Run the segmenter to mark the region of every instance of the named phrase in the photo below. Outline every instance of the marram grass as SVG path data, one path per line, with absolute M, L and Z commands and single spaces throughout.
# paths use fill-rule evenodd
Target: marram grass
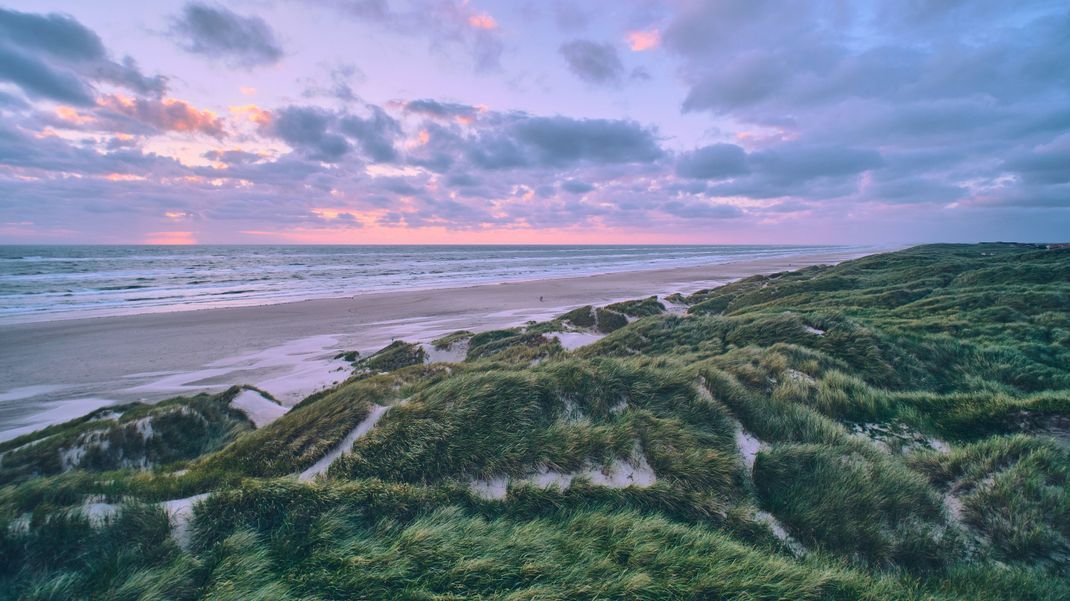
M 490 332 L 457 332 L 432 343 L 439 349 L 464 343 L 468 358 L 456 364 L 427 364 L 422 347 L 402 341 L 359 361 L 350 380 L 306 399 L 277 421 L 257 431 L 230 407 L 227 393 L 124 408 L 121 415 L 91 415 L 0 445 L 0 599 L 1066 599 L 1070 588 L 1070 251 L 1023 245 L 928 245 L 824 267 L 750 278 L 699 293 L 579 308 L 550 321 Z M 390 408 L 321 478 L 305 484 L 294 477 L 337 447 L 377 406 Z M 174 522 L 159 503 L 210 492 L 195 511 L 187 540 L 176 539 Z M 549 333 L 572 330 L 609 333 L 593 344 L 566 352 Z M 73 466 L 69 450 L 93 437 L 110 440 Z M 603 486 L 624 465 L 643 473 L 632 487 Z M 478 482 L 501 484 L 493 499 L 475 493 Z M 540 473 L 559 485 L 540 485 Z

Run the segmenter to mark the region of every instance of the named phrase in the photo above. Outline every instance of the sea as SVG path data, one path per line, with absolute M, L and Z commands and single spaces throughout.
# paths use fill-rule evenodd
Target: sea
M 402 290 L 447 288 L 493 283 L 593 275 L 604 273 L 691 266 L 848 250 L 863 247 L 759 245 L 461 246 L 0 246 L 0 323 L 7 323 L 264 304 Z

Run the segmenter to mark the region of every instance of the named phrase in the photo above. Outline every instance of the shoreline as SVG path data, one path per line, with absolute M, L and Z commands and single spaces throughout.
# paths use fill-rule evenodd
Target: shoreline
M 605 273 L 591 276 L 505 282 L 450 288 L 368 293 L 347 297 L 312 299 L 271 304 L 0 324 L 0 337 L 6 349 L 0 358 L 0 441 L 86 413 L 85 409 L 138 400 L 149 402 L 204 391 L 217 391 L 235 384 L 251 384 L 268 391 L 288 405 L 349 375 L 343 362 L 331 359 L 341 351 L 374 352 L 397 338 L 419 343 L 458 329 L 487 330 L 551 318 L 574 307 L 677 292 L 687 293 L 751 276 L 839 262 L 879 252 L 873 249 L 786 256 L 673 268 Z M 65 405 L 78 414 L 66 415 Z
M 340 296 L 336 293 L 319 296 L 284 296 L 240 298 L 236 297 L 213 302 L 199 301 L 167 305 L 148 305 L 122 308 L 116 307 L 105 307 L 77 309 L 52 312 L 38 312 L 16 313 L 0 316 L 0 328 L 7 325 L 18 325 L 89 319 L 95 319 L 227 309 L 262 307 L 312 301 L 340 300 L 370 295 L 462 289 L 510 284 L 521 284 L 544 281 L 586 278 L 604 275 L 701 268 L 755 261 L 777 260 L 785 258 L 847 254 L 871 254 L 890 251 L 892 247 L 860 245 L 844 245 L 837 248 L 813 246 L 814 252 L 785 252 L 769 253 L 762 256 L 737 259 L 730 255 L 724 255 L 726 260 L 707 262 L 686 263 L 659 267 L 651 263 L 621 269 L 616 264 L 612 270 L 599 272 L 547 273 L 542 277 L 536 277 L 532 274 L 499 280 L 469 280 L 459 284 L 433 285 L 419 285 L 408 288 L 377 288 Z M 801 247 L 785 245 L 783 249 L 797 249 Z

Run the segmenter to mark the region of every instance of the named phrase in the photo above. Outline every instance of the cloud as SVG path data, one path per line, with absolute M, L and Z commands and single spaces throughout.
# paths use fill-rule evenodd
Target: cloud
M 353 150 L 354 145 L 360 148 L 364 156 L 374 162 L 392 162 L 398 157 L 393 143 L 403 135 L 400 123 L 379 106 L 368 105 L 369 115 L 365 117 L 344 111 L 334 111 L 314 106 L 288 106 L 271 113 L 269 117 L 261 121 L 259 129 L 262 134 L 280 139 L 312 160 L 334 163 L 338 162 Z
M 819 146 L 793 143 L 780 145 L 772 148 L 752 153 L 748 156 L 748 161 L 756 171 L 766 177 L 790 184 L 795 184 L 818 178 L 850 176 L 880 167 L 884 164 L 880 153 L 871 149 L 840 146 Z
M 855 97 L 885 101 L 890 112 L 903 103 L 977 97 L 980 93 L 1005 102 L 1053 93 L 1070 81 L 1070 68 L 1062 58 L 1070 49 L 1070 42 L 1062 32 L 1070 16 L 1064 8 L 986 3 L 983 9 L 954 7 L 952 3 L 916 3 L 906 8 L 895 2 L 877 2 L 872 14 L 848 5 L 839 8 L 816 0 L 801 0 L 786 7 L 764 0 L 727 0 L 715 3 L 684 1 L 663 33 L 664 45 L 682 59 L 681 73 L 689 85 L 684 110 L 726 113 L 755 122 L 767 122 L 773 115 L 821 110 Z M 1003 14 L 999 19 L 954 18 L 930 22 L 927 27 L 906 26 L 894 15 L 910 13 L 952 15 Z
M 340 121 L 340 128 L 342 132 L 359 141 L 363 150 L 373 161 L 380 162 L 392 161 L 398 156 L 394 146 L 394 141 L 402 136 L 402 132 L 399 122 L 390 116 L 380 107 L 371 107 L 371 115 L 366 118 L 355 116 L 347 116 Z
M 723 113 L 756 104 L 780 92 L 782 82 L 792 71 L 792 66 L 776 57 L 763 52 L 738 55 L 732 62 L 696 82 L 689 92 L 683 104 L 684 111 L 707 110 Z
M 727 241 L 883 241 L 901 237 L 1060 236 L 1070 222 L 1070 182 L 1063 167 L 1070 159 L 1070 70 L 1065 66 L 1067 9 L 1039 3 L 1011 6 L 980 0 L 975 10 L 961 3 L 913 3 L 899 14 L 882 0 L 863 10 L 850 3 L 676 0 L 619 10 L 597 35 L 624 36 L 628 32 L 660 32 L 657 57 L 629 54 L 652 46 L 640 37 L 617 39 L 602 62 L 580 52 L 580 69 L 593 85 L 619 86 L 643 75 L 638 60 L 667 87 L 666 100 L 691 114 L 676 122 L 667 110 L 635 113 L 670 120 L 661 131 L 649 123 L 609 117 L 639 110 L 618 96 L 570 110 L 571 114 L 533 114 L 510 109 L 509 95 L 487 97 L 500 108 L 472 104 L 483 99 L 469 91 L 372 106 L 354 93 L 355 69 L 297 81 L 310 99 L 290 106 L 236 107 L 224 118 L 164 94 L 166 79 L 145 76 L 133 59 L 112 59 L 97 37 L 69 17 L 29 15 L 30 22 L 50 32 L 70 28 L 69 38 L 0 35 L 1 70 L 0 195 L 0 222 L 33 222 L 51 230 L 131 232 L 128 242 L 142 240 L 147 233 L 190 229 L 199 242 L 228 241 L 232 231 L 299 233 L 306 242 L 327 231 L 363 226 L 365 235 L 393 225 L 459 232 L 608 232 Z M 334 0 L 334 7 L 401 44 L 424 41 L 435 52 L 494 70 L 517 12 L 488 15 L 461 0 Z M 218 137 L 175 143 L 175 135 L 156 141 L 151 136 L 178 131 Z M 186 163 L 147 151 L 155 148 L 195 159 Z M 269 85 L 257 97 L 267 104 L 272 96 Z M 572 69 L 568 59 L 557 58 L 559 70 Z M 59 100 L 62 107 L 23 98 Z
M 0 89 L 0 109 L 4 109 L 23 110 L 28 109 L 32 106 L 17 95 L 8 93 Z
M 146 154 L 137 149 L 124 148 L 108 152 L 99 152 L 91 146 L 76 145 L 62 138 L 54 136 L 34 136 L 6 124 L 0 124 L 0 168 L 19 168 L 29 174 L 53 172 L 60 173 L 76 173 L 80 175 L 102 176 L 111 173 L 131 173 L 142 174 L 149 171 L 170 175 L 182 172 L 182 167 L 176 160 L 153 154 Z
M 264 133 L 277 137 L 292 147 L 305 153 L 308 158 L 329 163 L 339 161 L 350 149 L 350 145 L 344 136 L 327 130 L 335 126 L 336 117 L 332 112 L 314 107 L 289 106 L 274 112 L 271 119 L 260 128 Z
M 510 128 L 517 139 L 534 150 L 539 163 L 547 165 L 560 165 L 583 161 L 590 161 L 598 163 L 647 163 L 661 158 L 663 152 L 657 142 L 654 132 L 633 121 L 598 119 L 573 119 L 565 117 L 538 117 L 521 120 Z
M 476 71 L 483 72 L 494 71 L 500 68 L 501 56 L 504 50 L 504 44 L 494 30 L 486 29 L 476 29 L 472 36 L 471 46 Z
M 445 125 L 434 122 L 423 123 L 422 131 L 426 133 L 426 142 L 414 148 L 409 149 L 406 155 L 406 163 L 436 172 L 441 173 L 448 171 L 464 153 L 465 140 L 455 124 Z
M 660 32 L 655 29 L 651 30 L 639 30 L 629 31 L 626 35 L 626 39 L 631 50 L 637 52 L 642 52 L 656 48 L 660 43 Z
M 1070 183 L 1070 134 L 1065 134 L 1050 144 L 1019 152 L 1008 157 L 1003 166 L 1006 170 L 1017 173 L 1021 178 L 1030 183 L 1049 184 L 1059 184 Z M 1066 201 L 1070 205 L 1070 197 Z
M 314 82 L 310 78 L 305 80 L 306 86 L 301 95 L 307 98 L 323 96 L 335 98 L 347 102 L 353 102 L 359 100 L 352 87 L 354 82 L 364 80 L 365 74 L 353 64 L 343 63 L 331 69 L 329 74 L 330 84 L 326 87 Z
M 686 202 L 675 200 L 670 200 L 659 205 L 659 209 L 674 216 L 687 219 L 708 220 L 734 219 L 744 216 L 743 211 L 736 206 L 725 204 L 698 202 Z
M 583 194 L 592 191 L 596 187 L 589 183 L 577 180 L 570 180 L 562 181 L 560 185 L 563 190 L 576 194 Z
M 870 149 L 835 146 L 821 146 L 796 143 L 785 143 L 770 148 L 747 153 L 744 162 L 740 165 L 737 151 L 725 147 L 732 145 L 713 146 L 713 151 L 704 149 L 684 158 L 685 173 L 691 168 L 695 174 L 710 173 L 712 179 L 732 178 L 707 187 L 707 194 L 713 196 L 742 196 L 758 199 L 785 197 L 821 199 L 843 197 L 858 193 L 861 188 L 860 176 L 864 173 L 881 169 L 886 164 L 879 152 Z M 735 164 L 718 172 L 718 163 L 707 160 L 719 154 L 732 158 Z M 734 169 L 737 173 L 729 174 L 725 172 Z
M 409 164 L 443 173 L 461 164 L 477 170 L 493 171 L 527 169 L 565 169 L 574 167 L 652 164 L 664 156 L 655 131 L 632 121 L 597 119 L 574 119 L 563 117 L 535 117 L 529 114 L 483 111 L 479 120 L 443 120 L 457 114 L 467 114 L 460 106 L 424 101 L 404 104 L 405 111 L 431 115 L 438 120 L 425 122 L 421 127 L 422 143 L 410 148 L 404 157 Z
M 58 14 L 38 15 L 0 8 L 0 31 L 5 39 L 14 45 L 27 50 L 39 52 L 64 61 L 75 62 L 98 61 L 106 59 L 106 51 L 99 37 L 92 31 L 82 25 L 71 16 Z
M 211 160 L 230 165 L 244 165 L 261 161 L 264 157 L 255 153 L 234 149 L 236 150 L 213 150 L 205 152 L 202 156 Z
M 502 124 L 483 129 L 473 138 L 466 141 L 467 155 L 478 167 L 491 170 L 524 167 L 564 167 L 582 164 L 608 164 L 651 163 L 661 158 L 664 153 L 658 143 L 655 132 L 633 121 L 598 119 L 575 119 L 564 117 L 533 117 L 525 116 L 511 116 Z
M 662 27 L 662 45 L 677 61 L 678 76 L 687 84 L 681 108 L 686 112 L 706 113 L 727 129 L 750 130 L 740 139 L 747 150 L 721 149 L 736 155 L 736 168 L 724 167 L 725 160 L 702 161 L 704 149 L 680 155 L 675 170 L 680 177 L 720 180 L 705 191 L 705 195 L 804 199 L 818 212 L 830 198 L 845 209 L 871 202 L 900 207 L 925 205 L 967 207 L 1057 207 L 1058 187 L 1066 183 L 1065 131 L 1070 130 L 1070 39 L 1065 35 L 1070 9 L 1053 3 L 947 2 L 876 2 L 866 7 L 807 0 L 785 4 L 764 0 L 680 1 Z
M 82 79 L 67 71 L 56 69 L 35 57 L 22 53 L 0 44 L 0 80 L 12 82 L 20 87 L 27 95 L 37 98 L 44 98 L 81 106 L 93 105 L 93 91 Z
M 222 58 L 233 66 L 250 67 L 277 63 L 284 55 L 281 45 L 271 27 L 260 17 L 239 15 L 222 6 L 215 6 L 198 2 L 190 2 L 184 6 L 180 15 L 174 21 L 171 31 L 183 48 L 189 52 Z
M 629 75 L 629 80 L 634 81 L 648 81 L 652 79 L 651 75 L 643 66 L 638 66 L 633 68 Z
M 167 92 L 167 78 L 160 76 L 146 76 L 140 70 L 135 60 L 130 57 L 124 57 L 121 62 L 103 61 L 95 66 L 91 76 L 97 80 L 110 83 L 140 94 L 159 97 Z
M 468 24 L 472 27 L 476 29 L 492 30 L 498 28 L 498 23 L 493 17 L 486 13 L 480 13 L 478 14 L 473 14 L 468 17 Z
M 330 0 L 326 2 L 308 0 L 318 6 L 329 4 L 342 14 L 361 22 L 369 23 L 378 28 L 386 28 L 401 35 L 426 38 L 432 50 L 437 51 L 445 48 L 459 46 L 467 51 L 477 72 L 495 71 L 499 69 L 504 46 L 501 36 L 501 27 L 493 16 L 470 7 L 467 0 L 411 0 L 398 10 L 385 0 Z
M 623 79 L 624 67 L 616 49 L 610 44 L 599 43 L 587 40 L 578 39 L 566 43 L 560 46 L 559 51 L 564 58 L 570 71 L 579 78 L 589 83 L 599 85 L 619 85 Z
M 432 99 L 419 99 L 403 103 L 403 107 L 406 112 L 415 113 L 435 118 L 445 119 L 468 118 L 473 118 L 478 114 L 479 109 L 473 106 L 462 104 L 446 102 L 442 102 Z
M 113 84 L 141 94 L 159 96 L 167 91 L 167 79 L 160 76 L 146 76 L 139 70 L 135 61 L 128 56 L 120 62 L 112 61 L 98 35 L 70 16 L 55 14 L 42 15 L 21 12 L 0 8 L 0 81 L 8 81 L 19 87 L 23 93 L 33 98 L 42 98 L 80 106 L 93 105 L 95 94 L 94 83 L 100 82 Z
M 525 149 L 514 137 L 496 132 L 484 134 L 468 144 L 467 157 L 478 167 L 482 169 L 495 170 L 528 167 L 532 161 Z
M 967 190 L 962 187 L 948 184 L 934 179 L 910 177 L 887 179 L 883 177 L 877 177 L 864 188 L 864 194 L 869 200 L 895 204 L 927 203 L 949 205 L 967 195 Z
M 134 98 L 117 95 L 105 95 L 98 101 L 101 111 L 97 114 L 105 119 L 118 115 L 129 118 L 141 124 L 145 124 L 159 131 L 169 131 L 199 133 L 219 138 L 225 136 L 223 120 L 210 111 L 200 110 L 181 100 L 170 98 L 158 99 Z
M 677 160 L 676 173 L 683 177 L 698 179 L 721 179 L 745 174 L 749 172 L 746 153 L 741 147 L 731 144 L 714 144 L 684 154 Z
M 455 174 L 450 174 L 446 181 L 449 186 L 470 188 L 478 185 L 482 182 L 478 178 L 466 173 L 453 173 Z
M 817 145 L 794 142 L 788 142 L 749 152 L 739 145 L 722 143 L 709 145 L 677 156 L 675 171 L 678 177 L 701 180 L 717 180 L 721 183 L 695 188 L 694 192 L 700 192 L 713 196 L 745 196 L 753 198 L 796 197 L 833 197 L 856 192 L 860 189 L 859 175 L 868 172 L 883 174 L 880 185 L 867 190 L 869 199 L 898 201 L 912 186 L 890 181 L 902 176 L 895 170 L 888 170 L 889 165 L 878 151 L 871 149 L 836 145 Z M 924 186 L 918 186 L 915 191 L 924 190 L 930 199 L 937 189 L 931 181 Z M 939 190 L 949 193 L 962 192 L 957 188 L 945 185 Z
M 582 30 L 587 28 L 594 18 L 590 12 L 586 11 L 574 2 L 567 2 L 563 0 L 558 0 L 553 3 L 555 21 L 557 25 L 562 31 L 571 32 Z

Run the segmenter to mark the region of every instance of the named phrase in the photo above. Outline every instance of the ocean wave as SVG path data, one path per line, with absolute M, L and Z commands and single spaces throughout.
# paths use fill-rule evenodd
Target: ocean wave
M 9 320 L 24 316 L 74 317 L 179 310 L 186 308 L 232 306 L 331 297 L 406 289 L 431 289 L 514 281 L 570 277 L 658 268 L 694 266 L 755 258 L 801 255 L 853 248 L 835 246 L 703 246 L 699 245 L 525 246 L 344 246 L 322 247 L 266 246 L 244 247 L 192 247 L 180 250 L 169 247 L 0 247 L 0 258 L 11 259 L 0 263 L 0 319 Z

